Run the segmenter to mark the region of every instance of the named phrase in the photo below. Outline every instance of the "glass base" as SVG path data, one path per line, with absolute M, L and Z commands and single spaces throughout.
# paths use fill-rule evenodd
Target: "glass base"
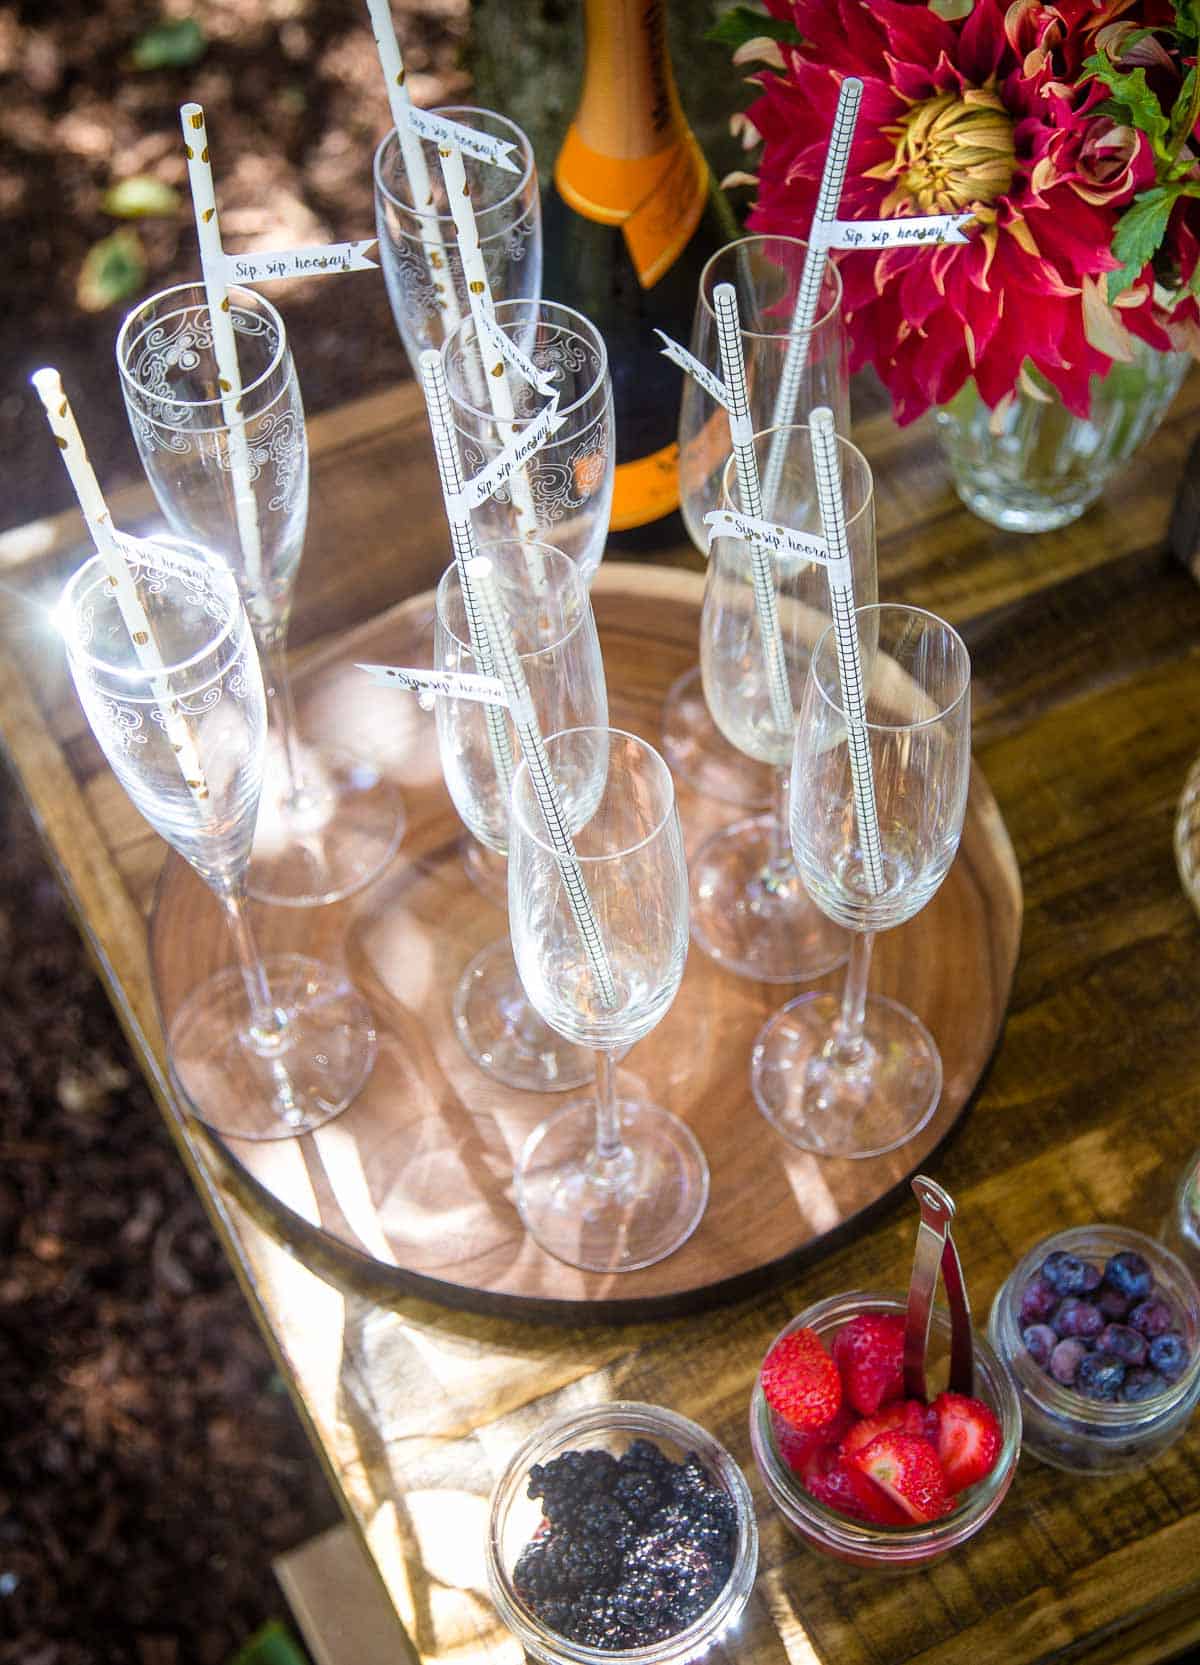
M 453 1017 L 458 1038 L 470 1058 L 485 1074 L 509 1087 L 532 1092 L 557 1092 L 576 1089 L 590 1081 L 594 1072 L 594 1055 L 587 1049 L 574 1045 L 548 1027 L 530 1004 L 519 977 L 507 936 L 487 946 L 469 963 L 453 994 Z
M 689 863 L 691 935 L 699 948 L 733 974 L 766 982 L 779 983 L 816 978 L 844 963 L 848 955 L 848 933 L 828 919 L 813 903 L 793 868 L 781 879 L 772 879 L 769 868 L 774 846 L 774 823 L 772 817 L 760 817 L 730 825 L 703 844 Z
M 662 750 L 674 775 L 702 795 L 752 810 L 770 806 L 773 801 L 773 769 L 736 750 L 722 735 L 711 718 L 703 692 L 700 669 L 698 665 L 677 679 L 669 688 L 662 711 Z
M 567 1264 L 590 1271 L 627 1272 L 656 1263 L 678 1249 L 695 1231 L 707 1204 L 710 1176 L 704 1153 L 685 1123 L 657 1106 L 626 1100 L 618 1101 L 619 1129 L 624 1148 L 609 1164 L 600 1163 L 595 1155 L 596 1103 L 590 1098 L 566 1105 L 535 1129 L 524 1146 L 515 1173 L 515 1198 L 522 1221 L 533 1239 L 546 1251 Z
M 369 1076 L 376 1056 L 376 1035 L 370 1009 L 341 970 L 294 953 L 267 956 L 263 964 L 273 1000 L 287 1018 L 287 1031 L 275 1046 L 260 1046 L 250 1038 L 246 988 L 239 970 L 230 967 L 209 978 L 188 996 L 169 1026 L 168 1047 L 172 1079 L 197 1119 L 223 1136 L 260 1141 L 294 1137 L 324 1125 L 346 1109 Z
M 287 797 L 288 780 L 278 751 L 269 758 L 247 882 L 247 893 L 256 901 L 291 907 L 317 906 L 338 901 L 360 890 L 381 872 L 394 856 L 404 829 L 404 810 L 399 793 L 370 761 L 305 745 L 302 752 L 302 790 L 294 800 Z
M 463 867 L 469 881 L 486 899 L 506 913 L 508 903 L 507 880 L 507 856 L 491 849 L 471 834 L 467 834 L 463 846 Z
M 912 1012 L 887 997 L 867 996 L 862 1046 L 858 1057 L 839 1064 L 827 1052 L 839 1018 L 841 1001 L 832 994 L 820 993 L 798 997 L 773 1016 L 758 1035 L 751 1056 L 751 1082 L 755 1099 L 763 1115 L 792 1144 L 819 1155 L 856 1158 L 878 1156 L 907 1142 L 927 1123 L 939 1101 L 942 1083 L 941 1055 L 927 1029 Z

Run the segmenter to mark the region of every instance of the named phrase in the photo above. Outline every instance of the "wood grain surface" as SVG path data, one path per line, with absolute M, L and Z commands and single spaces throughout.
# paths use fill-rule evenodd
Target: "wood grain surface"
M 408 1294 L 385 1298 L 230 1191 L 213 1150 L 166 1097 L 144 924 L 163 855 L 104 769 L 69 689 L 42 609 L 79 549 L 79 522 L 68 515 L 0 541 L 6 655 L 0 662 L 0 724 L 7 747 L 121 1013 L 351 1517 L 367 1543 L 421 1661 L 520 1660 L 487 1600 L 481 1551 L 487 1492 L 510 1450 L 548 1415 L 613 1396 L 655 1400 L 700 1420 L 748 1469 L 762 1527 L 760 1574 L 742 1628 L 723 1653 L 747 1665 L 1014 1665 L 1167 1661 L 1200 1644 L 1200 1427 L 1134 1475 L 1078 1481 L 1025 1458 L 997 1519 L 963 1551 L 927 1572 L 889 1583 L 833 1564 L 798 1546 L 774 1514 L 750 1462 L 746 1417 L 750 1384 L 767 1343 L 799 1306 L 840 1289 L 902 1287 L 910 1262 L 916 1210 L 900 1200 L 785 1284 L 705 1314 L 638 1324 L 562 1325 L 464 1313 Z M 1032 539 L 994 532 L 962 511 L 942 474 L 927 421 L 901 431 L 874 417 L 855 432 L 878 474 L 881 594 L 941 610 L 964 631 L 975 665 L 976 754 L 1013 840 L 1025 890 L 1024 936 L 1001 1047 L 974 1108 L 933 1164 L 959 1203 L 959 1239 L 975 1309 L 981 1315 L 1018 1254 L 1051 1228 L 1103 1218 L 1156 1229 L 1183 1163 L 1200 1140 L 1200 928 L 1175 876 L 1170 839 L 1176 798 L 1200 739 L 1200 593 L 1165 551 L 1170 504 L 1197 422 L 1200 388 L 1193 378 L 1155 441 L 1077 526 Z M 313 422 L 314 518 L 298 592 L 297 657 L 336 655 L 338 637 L 426 587 L 448 556 L 416 394 L 404 389 Z M 696 555 L 678 546 L 661 551 L 664 563 L 698 568 Z M 144 493 L 119 506 L 123 519 L 149 512 Z M 634 667 L 629 697 L 644 697 L 649 675 Z

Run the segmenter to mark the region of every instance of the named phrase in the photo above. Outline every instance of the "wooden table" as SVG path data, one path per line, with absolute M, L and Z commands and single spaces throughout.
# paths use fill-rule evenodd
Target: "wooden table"
M 872 1665 L 1166 1660 L 1200 1639 L 1200 1421 L 1166 1456 L 1133 1477 L 1077 1481 L 1026 1459 L 998 1519 L 965 1550 L 928 1573 L 889 1583 L 804 1552 L 775 1518 L 750 1461 L 745 1412 L 755 1367 L 772 1335 L 800 1305 L 849 1286 L 903 1286 L 911 1259 L 914 1208 L 891 1206 L 872 1228 L 786 1286 L 709 1314 L 652 1324 L 570 1328 L 469 1315 L 371 1289 L 334 1265 L 308 1266 L 222 1181 L 203 1133 L 180 1117 L 169 1095 L 147 957 L 146 918 L 164 849 L 128 805 L 91 741 L 36 602 L 49 600 L 80 550 L 81 525 L 72 513 L 0 539 L 6 653 L 0 661 L 0 731 L 118 1011 L 351 1520 L 359 1527 L 419 1660 L 519 1660 L 488 1603 L 482 1565 L 486 1494 L 508 1451 L 547 1415 L 593 1399 L 622 1397 L 663 1402 L 707 1425 L 748 1468 L 763 1528 L 759 1581 L 733 1654 L 745 1665 Z M 1156 1229 L 1196 1135 L 1200 1094 L 1200 929 L 1175 875 L 1171 839 L 1175 800 L 1200 736 L 1200 591 L 1163 553 L 1169 504 L 1200 410 L 1200 384 L 1193 378 L 1159 436 L 1080 525 L 1035 539 L 1001 535 L 963 512 L 944 479 L 927 421 L 902 432 L 875 416 L 858 433 L 879 481 L 881 595 L 934 607 L 963 628 L 975 662 L 976 752 L 1000 804 L 1022 865 L 1026 911 L 1023 947 L 1002 1048 L 975 1106 L 934 1167 L 959 1202 L 959 1241 L 979 1316 L 1018 1254 L 1049 1228 L 1104 1218 Z M 293 640 L 301 657 L 433 580 L 448 554 L 419 400 L 410 386 L 313 420 L 313 513 Z M 117 519 L 130 527 L 153 517 L 149 493 L 137 489 L 115 500 Z M 674 547 L 661 560 L 698 568 L 694 553 Z

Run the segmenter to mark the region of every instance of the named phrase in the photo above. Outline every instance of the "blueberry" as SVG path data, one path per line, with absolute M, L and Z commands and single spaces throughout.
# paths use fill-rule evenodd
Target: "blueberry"
M 1049 1364 L 1050 1373 L 1056 1381 L 1066 1386 L 1073 1385 L 1082 1360 L 1088 1356 L 1087 1344 L 1076 1338 L 1070 1338 L 1058 1342 L 1051 1354 Z
M 1129 1316 L 1130 1325 L 1150 1340 L 1165 1333 L 1174 1327 L 1174 1314 L 1168 1305 L 1156 1296 L 1136 1304 Z
M 1127 1365 L 1140 1366 L 1145 1364 L 1147 1353 L 1147 1339 L 1137 1331 L 1128 1326 L 1114 1323 L 1106 1326 L 1096 1338 L 1096 1351 L 1116 1356 Z
M 1056 1309 L 1051 1320 L 1052 1326 L 1060 1338 L 1075 1337 L 1086 1340 L 1094 1340 L 1104 1327 L 1104 1316 L 1093 1302 L 1074 1296 L 1066 1296 Z
M 1172 1330 L 1156 1337 L 1149 1343 L 1148 1362 L 1153 1368 L 1159 1371 L 1167 1382 L 1175 1381 L 1184 1371 L 1189 1361 L 1189 1351 L 1182 1335 Z
M 1158 1371 L 1149 1368 L 1138 1367 L 1127 1370 L 1121 1390 L 1120 1398 L 1128 1402 L 1139 1402 L 1156 1396 L 1161 1393 L 1167 1384 Z
M 1022 1294 L 1020 1308 L 1020 1322 L 1022 1326 L 1046 1323 L 1061 1297 L 1059 1292 L 1041 1276 L 1035 1275 L 1026 1284 Z
M 1102 1276 L 1097 1268 L 1064 1251 L 1054 1251 L 1046 1260 L 1040 1269 L 1040 1277 L 1061 1295 L 1082 1295 L 1090 1293 L 1099 1287 Z
M 1048 1368 L 1051 1354 L 1058 1342 L 1057 1334 L 1047 1323 L 1028 1325 L 1022 1332 L 1023 1343 L 1036 1364 L 1044 1370 Z
M 1089 1354 L 1080 1361 L 1074 1385 L 1078 1393 L 1097 1400 L 1112 1400 L 1118 1397 L 1127 1370 L 1124 1361 L 1112 1354 L 1097 1352 Z
M 1153 1286 L 1153 1276 L 1150 1266 L 1143 1256 L 1133 1251 L 1122 1251 L 1108 1258 L 1104 1270 L 1104 1280 L 1111 1286 L 1137 1301 L 1144 1299 L 1149 1295 Z
M 1118 1289 L 1103 1283 L 1094 1296 L 1095 1303 L 1109 1322 L 1119 1322 L 1126 1319 L 1134 1303 L 1131 1298 Z

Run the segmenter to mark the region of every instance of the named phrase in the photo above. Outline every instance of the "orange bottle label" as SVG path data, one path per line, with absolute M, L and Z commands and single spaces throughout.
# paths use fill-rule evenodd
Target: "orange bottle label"
M 673 442 L 654 453 L 616 467 L 610 524 L 611 530 L 617 532 L 634 529 L 669 514 L 679 506 L 678 445 Z
M 566 205 L 592 221 L 621 227 L 640 286 L 649 289 L 670 269 L 693 235 L 704 211 L 708 182 L 707 165 L 693 136 L 686 129 L 674 143 L 650 156 L 623 158 L 606 155 L 586 145 L 574 124 L 568 133 L 555 168 L 555 184 Z

